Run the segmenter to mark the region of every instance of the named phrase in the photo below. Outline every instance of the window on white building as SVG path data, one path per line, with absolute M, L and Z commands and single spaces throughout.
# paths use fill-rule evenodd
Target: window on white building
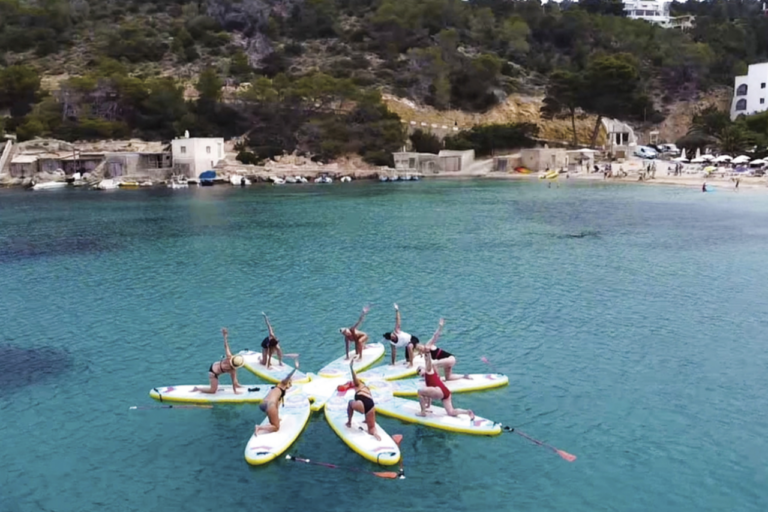
M 748 89 L 748 88 L 747 84 L 741 84 L 737 89 L 737 96 L 742 96 L 747 95 Z
M 765 99 L 764 98 L 760 98 L 760 104 L 764 104 L 765 103 Z
M 745 99 L 741 99 L 737 101 L 735 110 L 738 111 L 742 111 L 746 110 L 747 106 L 747 100 Z
M 184 146 L 180 146 L 180 152 L 183 154 L 187 153 L 186 152 L 186 147 Z
M 211 148 L 210 146 L 206 146 L 206 153 L 209 154 L 211 153 Z
M 766 83 L 761 83 L 761 89 L 765 89 L 766 87 Z

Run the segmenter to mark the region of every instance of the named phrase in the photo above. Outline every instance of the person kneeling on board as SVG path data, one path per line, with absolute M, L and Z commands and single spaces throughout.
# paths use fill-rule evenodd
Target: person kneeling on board
M 296 359 L 295 367 L 291 373 L 270 390 L 264 400 L 259 404 L 259 408 L 266 413 L 270 424 L 265 426 L 257 425 L 254 431 L 254 435 L 258 435 L 262 433 L 267 433 L 278 432 L 280 425 L 279 408 L 279 404 L 284 402 L 284 398 L 287 391 L 292 385 L 291 379 L 293 375 L 299 367 L 299 363 Z
M 218 391 L 219 382 L 218 377 L 226 373 L 231 376 L 232 382 L 233 393 L 238 394 L 237 388 L 240 386 L 236 376 L 237 369 L 244 365 L 244 358 L 240 355 L 232 355 L 228 343 L 228 332 L 226 328 L 222 328 L 222 331 L 224 339 L 225 357 L 220 360 L 213 363 L 209 368 L 209 375 L 210 387 L 204 388 L 195 387 L 191 390 L 209 394 L 214 394 Z
M 266 314 L 262 312 L 269 331 L 268 336 L 263 339 L 261 343 L 262 353 L 261 364 L 270 369 L 272 360 L 272 355 L 275 351 L 277 353 L 279 366 L 283 366 L 282 358 L 283 354 L 279 341 L 275 334 Z
M 368 433 L 380 441 L 382 440 L 376 431 L 375 406 L 370 389 L 361 381 L 357 377 L 353 367 L 353 362 L 350 362 L 350 369 L 352 377 L 352 382 L 355 388 L 355 394 L 354 399 L 349 401 L 347 410 L 348 416 L 347 428 L 352 428 L 351 422 L 354 412 L 356 411 L 364 415 L 366 424 L 368 428 Z
M 396 313 L 396 322 L 394 332 L 388 332 L 383 335 L 385 339 L 389 340 L 391 349 L 391 364 L 395 365 L 396 361 L 397 347 L 404 347 L 406 351 L 406 359 L 409 368 L 413 366 L 413 355 L 414 347 L 419 344 L 419 339 L 401 330 L 401 319 L 398 305 L 395 302 L 394 306 Z
M 358 359 L 362 360 L 363 356 L 363 351 L 367 342 L 370 337 L 364 332 L 356 330 L 361 324 L 370 308 L 367 306 L 363 308 L 362 313 L 356 324 L 349 328 L 342 328 L 338 330 L 344 337 L 346 348 L 346 359 L 349 359 L 349 345 L 352 341 L 355 345 L 355 351 Z
M 422 416 L 426 416 L 432 400 L 441 400 L 447 415 L 452 416 L 456 416 L 460 414 L 468 414 L 472 421 L 476 415 L 470 410 L 458 409 L 453 407 L 451 397 L 451 393 L 442 381 L 432 363 L 431 355 L 428 351 L 425 355 L 426 370 L 419 369 L 418 373 L 425 378 L 425 387 L 418 390 L 418 394 L 421 411 L 417 415 Z
M 441 333 L 444 323 L 444 319 L 440 319 L 439 326 L 437 330 L 429 342 L 425 345 L 418 345 L 417 350 L 423 354 L 430 353 L 433 366 L 437 369 L 442 368 L 444 372 L 444 381 L 466 379 L 472 379 L 467 375 L 462 376 L 453 374 L 452 370 L 457 361 L 455 356 L 440 348 L 436 348 L 435 345 Z

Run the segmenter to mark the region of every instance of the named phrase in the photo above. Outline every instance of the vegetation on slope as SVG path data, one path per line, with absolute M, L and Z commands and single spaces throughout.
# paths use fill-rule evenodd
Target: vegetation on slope
M 545 115 L 574 119 L 583 112 L 603 116 L 639 121 L 659 121 L 663 104 L 718 85 L 731 85 L 734 74 L 744 73 L 747 64 L 768 58 L 768 21 L 755 0 L 690 2 L 672 5 L 677 14 L 696 14 L 696 28 L 686 33 L 624 18 L 620 1 L 602 0 L 541 4 L 537 1 L 473 0 L 243 0 L 0 0 L 0 109 L 10 110 L 4 127 L 22 139 L 43 135 L 77 139 L 135 136 L 166 139 L 190 129 L 194 134 L 247 135 L 241 157 L 258 160 L 283 151 L 300 150 L 325 160 L 350 151 L 363 154 L 369 162 L 385 162 L 385 153 L 403 144 L 406 136 L 396 116 L 388 112 L 374 90 L 383 90 L 441 109 L 487 110 L 513 92 L 546 92 Z M 70 74 L 50 95 L 40 89 L 40 76 L 47 73 Z M 226 102 L 221 98 L 221 84 L 253 83 L 253 88 Z M 187 102 L 179 77 L 194 76 L 199 98 Z M 526 126 L 512 127 L 533 134 Z

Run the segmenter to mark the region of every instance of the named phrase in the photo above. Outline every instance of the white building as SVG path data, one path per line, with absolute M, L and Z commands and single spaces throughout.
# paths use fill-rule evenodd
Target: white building
M 739 76 L 735 77 L 734 86 L 734 95 L 732 101 L 730 116 L 732 120 L 741 115 L 749 115 L 764 111 L 768 108 L 768 62 L 764 63 L 754 64 L 748 67 L 748 74 L 744 76 Z
M 172 157 L 174 172 L 190 177 L 196 178 L 202 173 L 213 168 L 220 161 L 224 159 L 224 138 L 189 138 L 188 133 L 185 133 L 185 137 L 172 140 Z
M 674 17 L 670 17 L 670 11 L 671 1 L 659 0 L 626 0 L 624 3 L 624 8 L 627 18 L 644 20 L 661 26 L 665 28 L 672 28 L 687 29 L 693 26 L 694 17 L 690 15 Z

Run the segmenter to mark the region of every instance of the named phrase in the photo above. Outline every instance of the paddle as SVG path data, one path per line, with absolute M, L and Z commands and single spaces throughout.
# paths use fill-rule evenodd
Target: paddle
M 481 361 L 489 365 L 492 370 L 497 373 L 501 373 L 493 366 L 485 356 L 483 356 L 482 358 L 481 356 Z
M 286 455 L 286 459 L 307 464 L 330 468 L 362 473 L 369 474 L 380 478 L 391 479 L 405 479 L 402 467 L 403 463 L 401 458 L 399 472 L 373 472 L 351 467 L 340 466 L 333 464 L 321 462 L 318 462 L 294 456 L 289 454 L 290 455 Z M 391 436 L 398 446 L 399 446 L 402 439 L 402 435 Z
M 577 457 L 569 453 L 537 440 L 529 436 L 522 432 L 516 430 L 512 427 L 503 426 L 505 427 L 502 427 L 504 431 L 513 432 L 519 435 L 540 446 L 548 448 L 558 454 L 560 457 L 569 462 L 575 461 Z
M 133 406 L 129 407 L 129 410 L 136 410 L 159 409 L 192 409 L 197 408 L 210 409 L 214 407 L 211 405 L 163 405 L 161 406 Z

